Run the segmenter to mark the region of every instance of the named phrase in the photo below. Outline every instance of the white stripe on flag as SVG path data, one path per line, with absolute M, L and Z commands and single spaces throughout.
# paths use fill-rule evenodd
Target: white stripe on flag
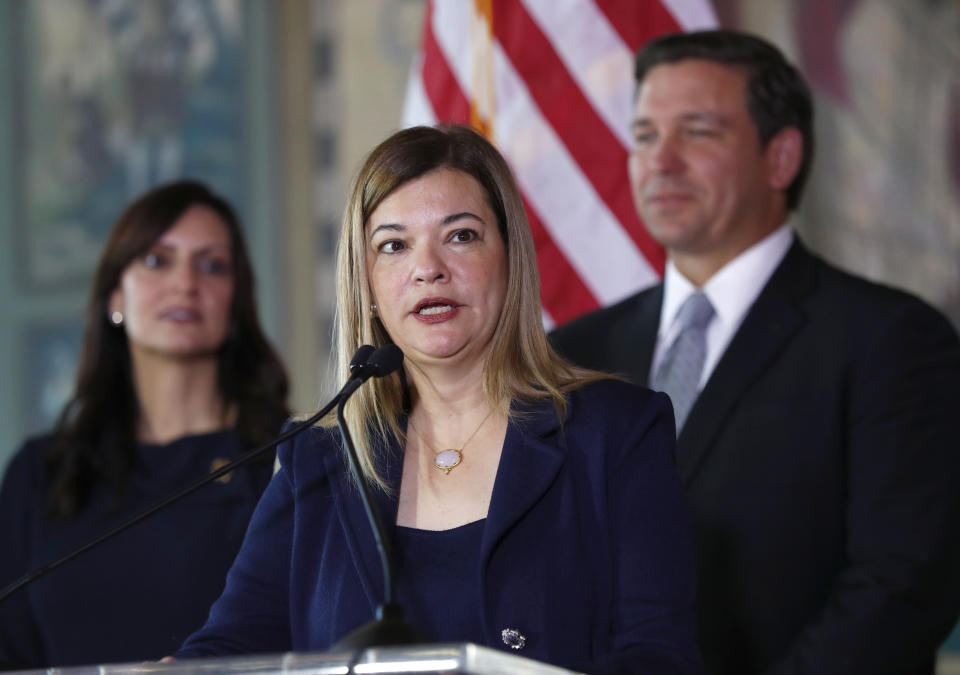
M 581 0 L 524 0 L 523 4 L 541 29 L 590 103 L 612 132 L 628 150 L 633 142 L 629 132 L 632 111 L 633 75 L 633 53 L 594 3 Z
M 462 91 L 472 100 L 475 94 L 470 90 L 471 52 L 469 47 L 471 10 L 473 5 L 472 1 L 457 1 L 453 2 L 433 2 L 432 27 L 435 39 Z M 499 92 L 500 97 L 505 95 Z
M 541 306 L 541 311 L 542 323 L 545 331 L 549 332 L 551 330 L 556 326 L 555 322 L 545 308 Z
M 496 131 L 497 143 L 509 160 L 527 200 L 536 211 L 554 241 L 591 291 L 602 304 L 609 304 L 656 280 L 656 275 L 640 251 L 583 174 L 559 138 L 531 99 L 523 82 L 498 46 L 495 52 L 499 91 L 513 91 L 503 108 L 498 104 Z
M 432 125 L 436 123 L 437 119 L 435 111 L 425 91 L 422 75 L 423 61 L 423 55 L 421 50 L 413 60 L 407 85 L 402 116 L 402 125 L 405 127 L 419 125 Z
M 719 24 L 710 0 L 660 0 L 664 6 L 672 14 L 683 31 L 691 31 L 717 28 Z

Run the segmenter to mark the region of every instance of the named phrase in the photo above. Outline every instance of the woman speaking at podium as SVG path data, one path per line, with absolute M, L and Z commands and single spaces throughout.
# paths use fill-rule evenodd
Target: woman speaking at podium
M 286 371 L 261 331 L 254 302 L 253 274 L 234 210 L 200 183 L 182 181 L 158 187 L 130 204 L 112 228 L 96 271 L 88 309 L 75 391 L 52 435 L 28 441 L 9 464 L 0 493 L 0 587 L 80 546 L 243 452 L 276 436 L 286 416 Z M 0 603 L 0 661 L 19 667 L 63 666 L 160 658 L 202 624 L 240 545 L 250 516 L 273 471 L 270 458 L 261 464 L 243 467 L 66 564 Z
M 692 544 L 680 483 L 673 464 L 674 432 L 672 411 L 666 396 L 566 364 L 549 348 L 541 323 L 536 257 L 522 202 L 505 161 L 487 140 L 467 128 L 454 126 L 400 130 L 372 151 L 355 181 L 340 235 L 338 265 L 337 348 L 343 375 L 348 375 L 348 361 L 359 345 L 395 343 L 405 355 L 402 371 L 364 385 L 346 407 L 365 481 L 374 489 L 396 560 L 396 598 L 410 622 L 431 642 L 470 642 L 589 672 L 690 673 L 700 670 L 695 643 Z M 187 641 L 176 657 L 324 650 L 370 618 L 385 593 L 376 547 L 335 430 L 327 424 L 301 434 L 278 449 L 281 466 L 257 508 L 243 546 L 205 626 Z

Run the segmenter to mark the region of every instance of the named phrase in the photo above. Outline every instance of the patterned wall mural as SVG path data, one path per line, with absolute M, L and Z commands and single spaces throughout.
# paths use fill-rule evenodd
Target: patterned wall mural
M 12 219 L 7 224 L 14 251 L 15 302 L 41 308 L 51 302 L 50 317 L 39 308 L 29 313 L 41 315 L 18 323 L 14 332 L 14 348 L 22 352 L 12 378 L 18 391 L 14 434 L 49 429 L 70 391 L 81 336 L 86 290 L 107 233 L 124 205 L 151 186 L 182 176 L 202 178 L 244 211 L 245 148 L 244 133 L 244 4 L 235 0 L 179 0 L 175 4 L 157 0 L 36 0 L 29 3 L 9 3 L 7 20 L 17 28 L 4 46 L 4 59 L 11 65 L 8 96 L 13 143 L 7 158 L 18 158 L 10 186 Z M 0 460 L 4 460 L 13 447 L 0 448 Z
M 726 22 L 766 34 L 792 55 L 808 77 L 816 95 L 818 147 L 811 182 L 801 210 L 800 229 L 813 247 L 831 260 L 871 278 L 911 290 L 946 312 L 956 326 L 960 326 L 960 69 L 960 3 L 955 0 L 821 0 L 817 2 L 741 0 L 717 2 Z
M 23 233 L 22 278 L 26 284 L 49 286 L 85 281 L 98 255 L 103 240 L 121 206 L 155 184 L 185 175 L 205 177 L 233 199 L 242 194 L 241 136 L 243 80 L 241 59 L 242 16 L 239 3 L 218 3 L 208 0 L 118 2 L 59 0 L 38 0 L 18 5 L 21 40 L 16 49 L 17 156 L 25 159 L 18 186 L 19 204 L 18 230 Z

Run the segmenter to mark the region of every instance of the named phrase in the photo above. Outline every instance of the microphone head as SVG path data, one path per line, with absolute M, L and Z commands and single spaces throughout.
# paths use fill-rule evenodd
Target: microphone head
M 403 359 L 403 354 L 399 347 L 391 343 L 382 346 L 374 351 L 369 357 L 364 368 L 367 376 L 378 377 L 382 377 L 396 371 L 401 366 Z
M 370 357 L 376 350 L 372 345 L 364 344 L 359 347 L 353 356 L 349 365 L 349 369 L 351 377 L 356 377 L 360 375 L 364 367 L 367 363 Z

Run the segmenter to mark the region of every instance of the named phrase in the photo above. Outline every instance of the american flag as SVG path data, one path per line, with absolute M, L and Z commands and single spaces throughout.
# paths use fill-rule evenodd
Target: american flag
M 626 168 L 631 139 L 629 129 L 634 91 L 633 54 L 647 39 L 664 33 L 714 27 L 718 24 L 709 0 L 428 0 L 420 50 L 411 71 L 404 108 L 403 126 L 444 122 L 470 123 L 485 134 L 509 160 L 523 195 L 538 254 L 544 321 L 548 328 L 620 299 L 657 281 L 662 274 L 665 255 L 640 222 L 632 202 Z

